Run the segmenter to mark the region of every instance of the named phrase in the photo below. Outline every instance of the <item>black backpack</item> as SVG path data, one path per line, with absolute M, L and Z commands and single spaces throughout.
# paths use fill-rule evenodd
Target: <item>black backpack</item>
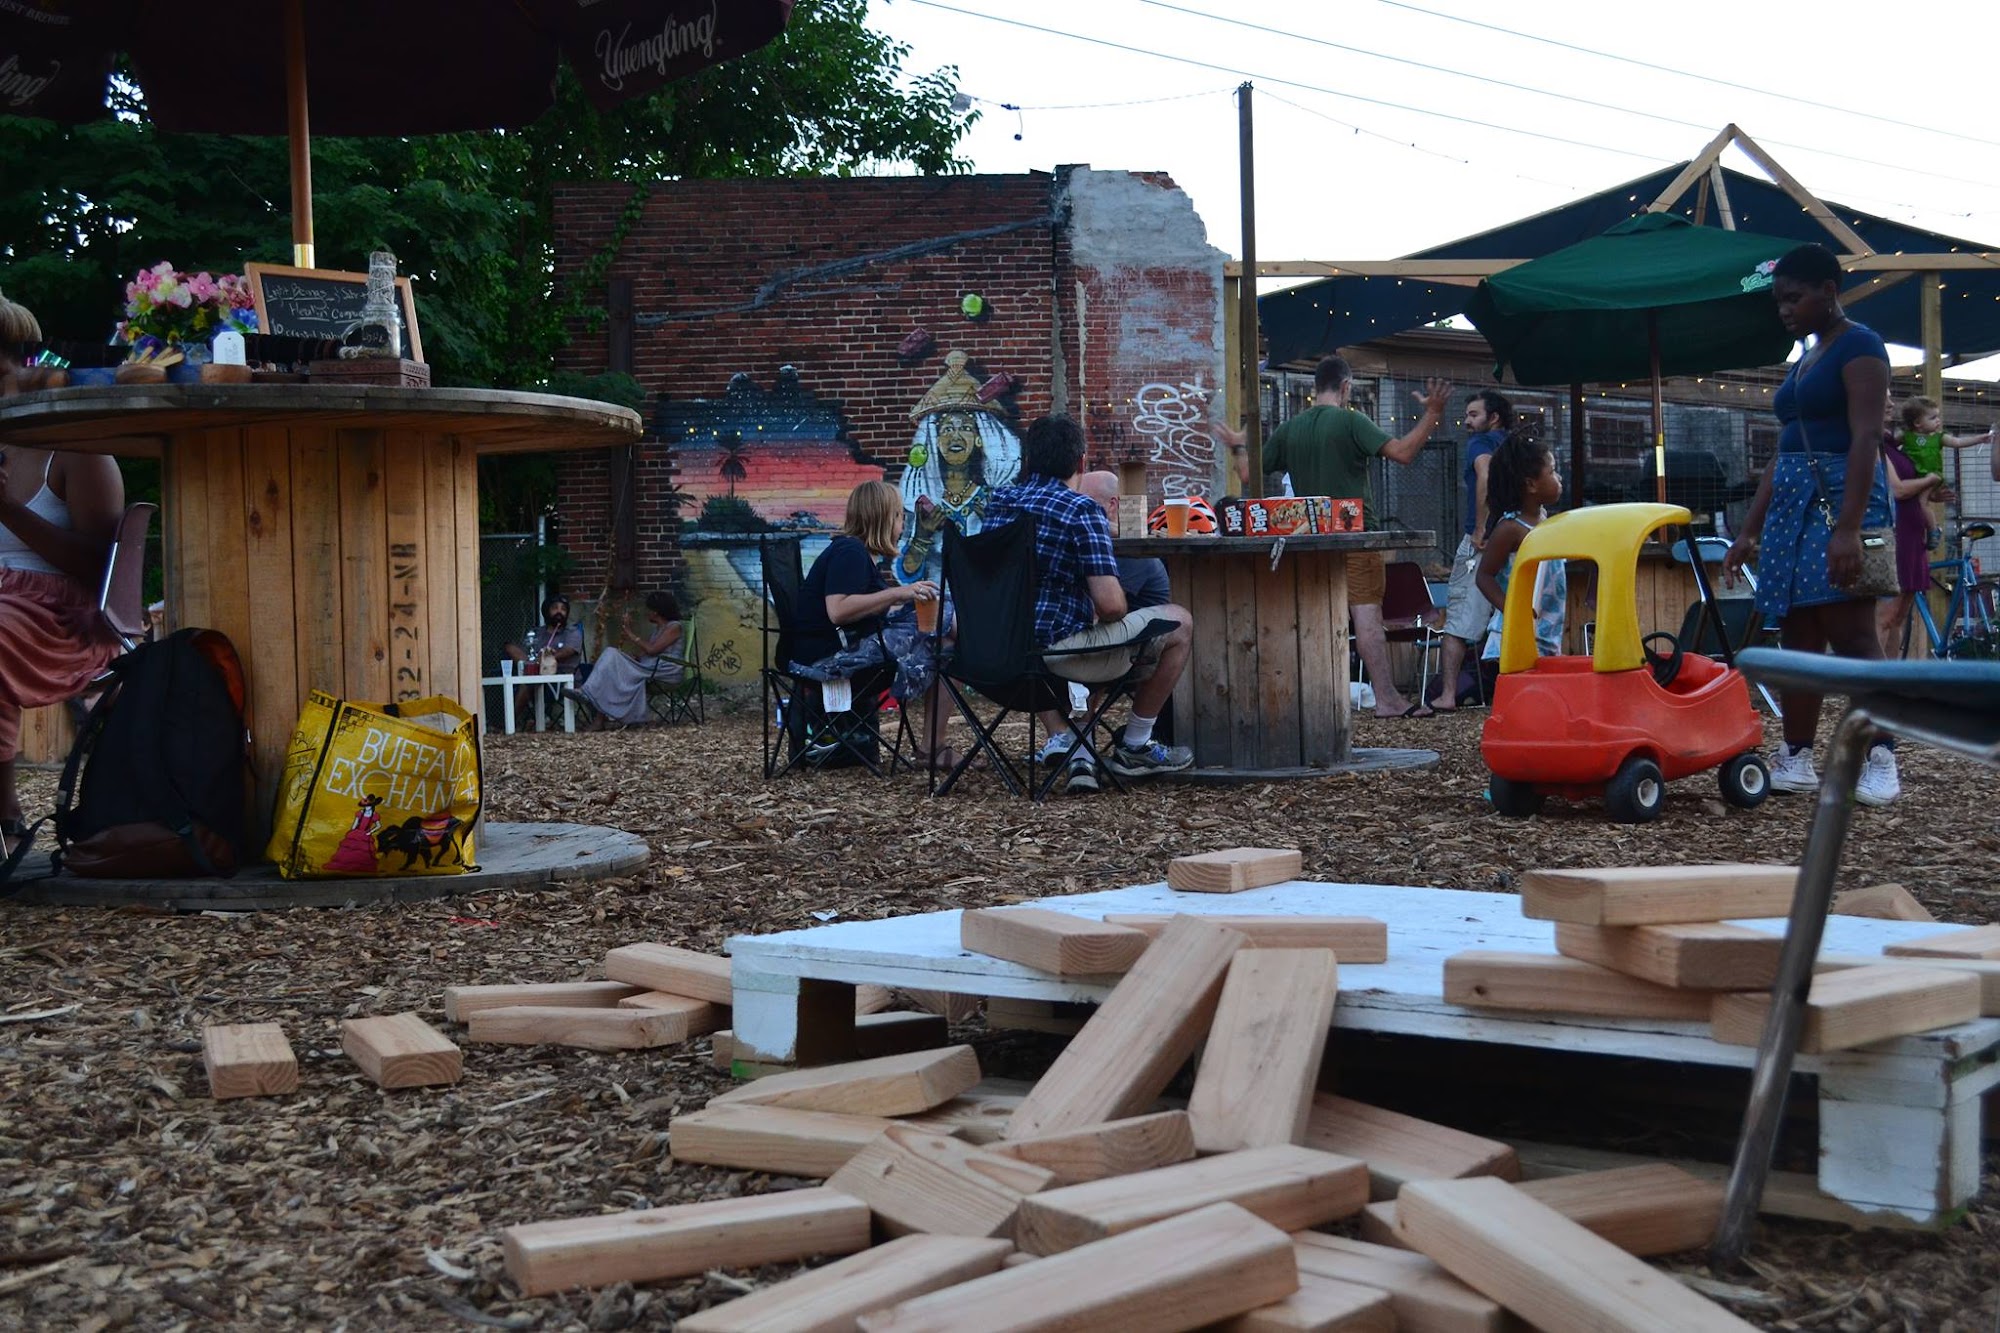
M 182 629 L 162 640 L 142 644 L 109 665 L 110 682 L 84 723 L 65 764 L 57 794 L 53 863 L 75 875 L 100 878 L 160 878 L 234 875 L 241 860 L 245 835 L 245 781 L 249 747 L 244 715 L 245 683 L 240 661 L 228 637 L 214 630 Z

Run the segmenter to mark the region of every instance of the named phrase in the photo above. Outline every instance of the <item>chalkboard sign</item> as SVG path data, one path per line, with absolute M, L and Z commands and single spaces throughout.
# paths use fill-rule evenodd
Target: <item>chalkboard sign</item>
M 280 266 L 246 262 L 245 275 L 249 282 L 261 332 L 274 335 L 338 341 L 359 318 L 366 294 L 367 274 Z M 424 361 L 411 284 L 407 277 L 397 277 L 396 284 L 403 322 L 402 358 L 416 362 Z

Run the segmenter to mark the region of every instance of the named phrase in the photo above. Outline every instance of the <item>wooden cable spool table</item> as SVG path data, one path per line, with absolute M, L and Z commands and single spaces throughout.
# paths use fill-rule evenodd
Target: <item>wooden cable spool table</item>
M 218 628 L 234 641 L 248 676 L 257 788 L 254 808 L 261 835 L 299 707 L 310 689 L 372 702 L 447 695 L 477 714 L 481 708 L 479 550 L 476 459 L 484 454 L 568 450 L 628 444 L 642 433 L 637 413 L 597 401 L 516 392 L 339 385 L 257 384 L 78 387 L 25 394 L 0 403 L 0 447 L 14 445 L 162 459 L 167 625 Z
M 1340 769 L 1435 764 L 1436 754 L 1428 750 L 1355 752 L 1352 746 L 1352 711 L 1349 687 L 1347 557 L 1352 553 L 1420 548 L 1434 543 L 1430 532 L 1388 531 L 1255 537 L 1117 538 L 1112 547 L 1119 557 L 1159 557 L 1166 565 L 1174 602 L 1188 609 L 1194 620 L 1192 656 L 1174 692 L 1175 741 L 1193 749 L 1196 776 L 1231 778 L 1310 776 Z

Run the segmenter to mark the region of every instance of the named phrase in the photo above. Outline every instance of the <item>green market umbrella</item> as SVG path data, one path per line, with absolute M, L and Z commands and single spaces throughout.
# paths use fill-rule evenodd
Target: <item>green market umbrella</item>
M 1656 486 L 1664 501 L 1664 434 L 1660 382 L 1663 375 L 1695 375 L 1782 362 L 1795 342 L 1779 321 L 1770 291 L 1774 262 L 1796 242 L 1755 233 L 1698 226 L 1676 213 L 1645 213 L 1586 240 L 1482 280 L 1465 312 L 1496 351 L 1496 376 L 1511 366 L 1519 384 L 1553 384 L 1652 379 Z

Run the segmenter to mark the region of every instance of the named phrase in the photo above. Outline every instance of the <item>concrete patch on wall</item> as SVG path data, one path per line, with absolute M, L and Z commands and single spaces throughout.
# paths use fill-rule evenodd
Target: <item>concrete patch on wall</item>
M 1096 171 L 1080 165 L 1067 173 L 1072 259 L 1078 267 L 1201 268 L 1213 265 L 1218 275 L 1226 253 L 1209 244 L 1205 227 L 1185 192 L 1163 176 L 1122 171 Z

